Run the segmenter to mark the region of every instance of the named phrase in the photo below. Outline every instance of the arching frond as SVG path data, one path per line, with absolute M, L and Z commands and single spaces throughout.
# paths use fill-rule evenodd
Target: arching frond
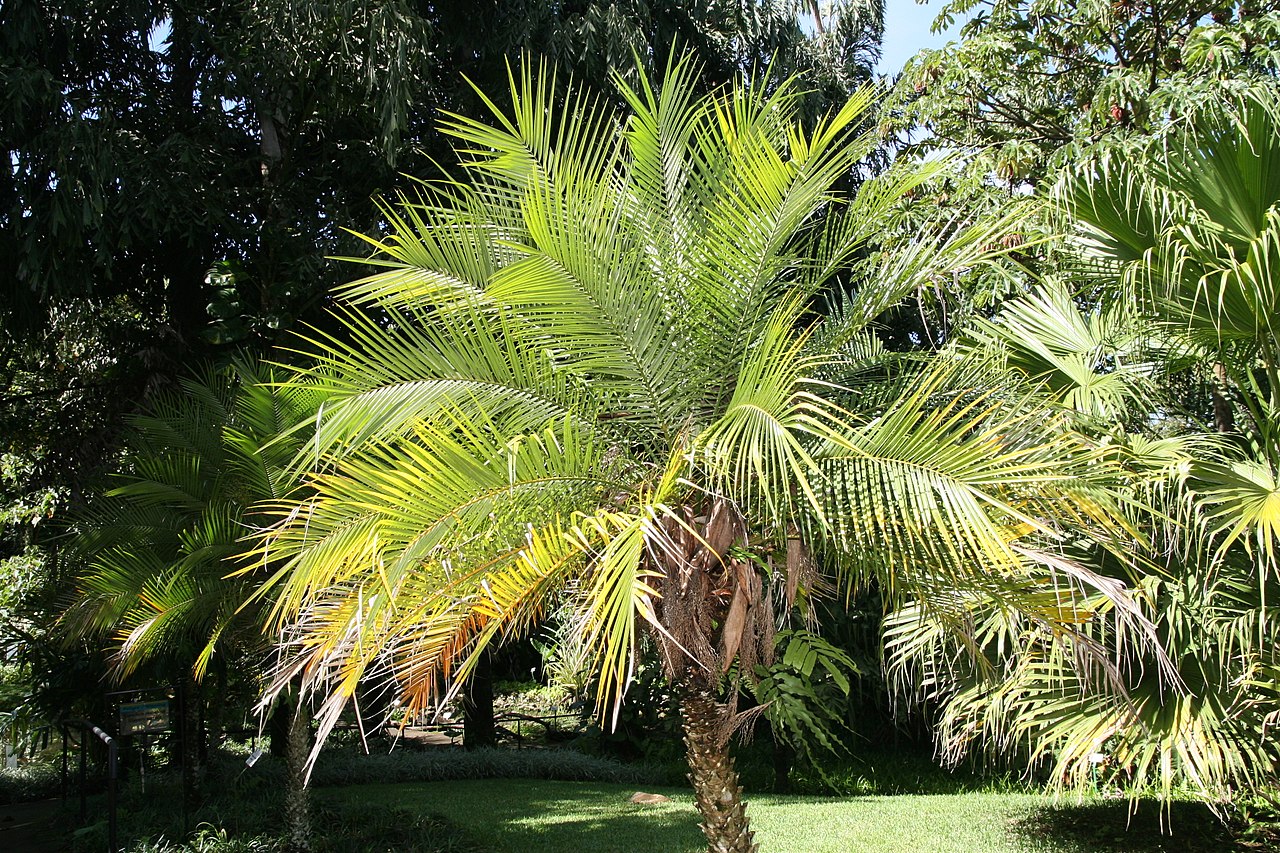
M 946 222 L 905 256 L 865 258 L 868 242 L 928 173 L 894 172 L 851 199 L 843 191 L 874 140 L 860 132 L 874 92 L 867 88 L 810 130 L 800 127 L 798 86 L 763 79 L 699 95 L 689 67 L 675 60 L 662 87 L 613 81 L 628 112 L 619 114 L 576 86 L 559 90 L 534 68 L 513 76 L 510 101 L 485 122 L 453 116 L 445 129 L 459 144 L 456 182 L 423 187 L 421 197 L 395 207 L 372 262 L 382 270 L 348 288 L 337 336 L 316 336 L 300 348 L 316 359 L 295 381 L 327 394 L 298 466 L 309 468 L 309 495 L 275 503 L 254 554 L 278 567 L 264 591 L 288 651 L 275 689 L 300 675 L 330 724 L 370 669 L 391 672 L 415 708 L 448 695 L 485 645 L 528 629 L 551 595 L 572 595 L 604 708 L 614 708 L 631 675 L 638 630 L 647 624 L 657 635 L 671 670 L 703 681 L 772 643 L 773 620 L 760 596 L 770 548 L 804 539 L 896 589 L 940 577 L 1054 624 L 1077 617 L 1064 596 L 1049 601 L 1025 590 L 1029 553 L 1048 553 L 1073 521 L 1110 536 L 1107 456 L 1073 436 L 1060 412 L 929 381 L 888 383 L 874 401 L 842 383 L 883 356 L 867 328 L 876 315 L 925 283 L 1003 254 L 1019 208 L 986 223 Z M 814 315 L 827 293 L 849 294 L 829 324 Z
M 226 370 L 208 372 L 155 399 L 143 415 L 133 420 L 123 470 L 76 524 L 82 530 L 71 545 L 83 563 L 75 594 L 62 621 L 69 635 L 101 638 L 112 650 L 116 677 L 123 678 L 152 662 L 200 679 L 224 642 L 243 647 L 261 647 L 256 612 L 240 610 L 256 583 L 252 578 L 227 579 L 237 567 L 255 502 L 294 494 L 297 484 L 286 468 L 298 449 L 287 437 L 295 422 L 308 416 L 317 402 L 310 388 L 282 387 L 270 370 L 242 359 Z

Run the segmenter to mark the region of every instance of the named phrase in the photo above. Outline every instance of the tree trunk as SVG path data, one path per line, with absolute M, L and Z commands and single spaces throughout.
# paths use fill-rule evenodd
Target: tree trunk
M 1212 400 L 1215 428 L 1220 433 L 1229 433 L 1234 431 L 1234 416 L 1231 404 L 1227 396 L 1229 386 L 1225 366 L 1220 362 L 1216 362 L 1213 366 L 1214 383 L 1211 387 Z
M 199 688 L 188 674 L 180 682 L 178 695 L 179 713 L 179 732 L 180 744 L 179 751 L 182 768 L 182 780 L 184 804 L 189 810 L 193 810 L 199 806 L 201 798 L 200 783 L 200 756 L 202 751 L 199 741 L 201 731 L 199 705 Z
M 296 701 L 288 703 L 293 706 L 288 731 L 286 755 L 285 815 L 289 849 L 295 851 L 306 851 L 311 849 L 311 835 L 309 793 L 306 777 L 306 763 L 311 744 L 311 720 L 304 704 Z
M 272 757 L 282 759 L 287 759 L 289 748 L 288 744 L 291 722 L 295 709 L 293 703 L 282 694 L 276 701 L 269 713 L 265 727 L 269 742 L 269 752 Z
M 214 665 L 213 696 L 207 707 L 205 722 L 206 733 L 205 740 L 206 749 L 217 747 L 222 741 L 227 689 L 227 676 L 225 662 L 221 661 L 223 656 L 219 655 L 214 659 L 218 662 Z
M 758 847 L 754 841 L 733 760 L 728 750 L 725 711 L 713 698 L 707 688 L 699 687 L 685 690 L 682 700 L 682 711 L 689 776 L 695 795 L 695 802 L 703 819 L 701 826 L 708 843 L 708 853 L 757 853 Z
M 485 652 L 478 663 L 468 683 L 466 692 L 463 697 L 464 748 L 468 750 L 495 746 L 497 741 L 494 717 L 494 703 L 491 652 Z
M 774 794 L 790 794 L 792 790 L 791 779 L 790 775 L 793 768 L 796 755 L 795 749 L 788 744 L 775 738 L 773 742 Z

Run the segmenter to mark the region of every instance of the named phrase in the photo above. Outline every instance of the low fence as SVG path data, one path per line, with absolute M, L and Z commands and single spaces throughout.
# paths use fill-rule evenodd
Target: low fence
M 63 742 L 62 761 L 62 777 L 63 799 L 67 799 L 69 778 L 68 769 L 68 750 L 70 731 L 73 727 L 80 730 L 78 783 L 79 793 L 79 821 L 81 826 L 88 823 L 88 780 L 87 765 L 88 759 L 87 736 L 92 735 L 107 747 L 107 767 L 108 853 L 118 853 L 117 819 L 119 772 L 118 742 L 91 721 L 80 719 L 67 719 L 61 725 Z

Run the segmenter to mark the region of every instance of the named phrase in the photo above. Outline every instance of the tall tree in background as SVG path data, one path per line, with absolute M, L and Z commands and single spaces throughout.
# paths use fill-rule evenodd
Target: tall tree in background
M 811 3 L 641 0 L 564 3 L 545 0 L 342 0 L 191 3 L 187 0 L 6 0 L 0 7 L 0 140 L 9 165 L 0 175 L 0 428 L 4 476 L 0 478 L 0 560 L 10 560 L 14 581 L 37 590 L 25 599 L 47 601 L 37 588 L 65 584 L 46 544 L 61 508 L 79 505 L 86 483 L 117 460 L 123 420 L 150 394 L 173 385 L 200 357 L 225 355 L 232 346 L 266 350 L 301 318 L 322 323 L 336 272 L 326 256 L 359 254 L 359 242 L 344 227 L 368 233 L 381 222 L 373 197 L 392 191 L 402 170 L 427 175 L 448 150 L 435 128 L 445 111 L 472 115 L 485 108 L 463 75 L 492 92 L 505 83 L 508 59 L 525 51 L 545 55 L 579 78 L 603 79 L 609 63 L 664 55 L 674 42 L 693 52 L 707 72 L 705 86 L 725 82 L 753 64 L 774 62 L 781 77 L 794 72 L 817 76 L 812 115 L 868 73 L 881 30 L 877 2 L 821 3 L 828 36 L 818 37 L 797 22 Z
M 463 78 L 492 89 L 503 82 L 507 59 L 523 51 L 546 56 L 563 70 L 589 80 L 678 46 L 698 59 L 710 87 L 772 62 L 780 76 L 821 71 L 829 100 L 839 101 L 873 62 L 881 28 L 877 3 L 841 3 L 825 10 L 830 30 L 812 39 L 800 24 L 801 3 L 781 2 L 490 2 L 415 3 L 398 0 L 328 0 L 318 3 L 191 4 L 186 2 L 64 3 L 17 0 L 0 9 L 0 70 L 10 95 L 0 109 L 0 123 L 11 166 L 0 180 L 0 279 L 19 299 L 4 301 L 5 328 L 48 323 L 48 310 L 66 297 L 105 299 L 121 293 L 185 352 L 202 342 L 272 341 L 336 282 L 323 258 L 352 245 L 338 224 L 367 230 L 378 220 L 372 197 L 389 191 L 400 168 L 425 173 L 430 156 L 445 153 L 435 127 L 442 110 L 471 115 L 483 106 Z
M 1101 151 L 1115 147 L 1136 149 L 1186 115 L 1221 100 L 1223 94 L 1275 89 L 1280 65 L 1280 3 L 1201 0 L 1161 2 L 1094 0 L 948 0 L 936 3 L 939 28 L 963 19 L 957 40 L 940 49 L 919 51 L 906 65 L 881 113 L 880 129 L 908 162 L 946 152 L 957 154 L 955 167 L 921 190 L 910 202 L 902 230 L 883 241 L 887 251 L 910 243 L 922 227 L 943 212 L 969 220 L 999 213 L 1013 198 L 1044 196 L 1062 175 L 1076 172 Z M 1003 299 L 1025 293 L 1032 287 L 1026 272 L 1061 280 L 1070 252 L 1059 252 L 1058 227 L 1044 208 L 1028 217 L 1014 239 L 1018 244 L 1003 269 L 978 270 L 961 276 L 949 286 L 924 289 L 895 319 L 904 345 L 939 347 L 974 314 L 989 314 Z
M 1168 116 L 1217 99 L 1223 91 L 1273 81 L 1280 66 L 1280 4 L 1271 0 L 1119 0 L 950 0 L 939 4 L 939 26 L 964 18 L 958 41 L 940 49 L 921 51 L 906 65 L 891 104 L 893 129 L 923 128 L 929 133 L 917 143 L 923 148 L 977 150 L 981 167 L 994 178 L 1014 184 L 1040 184 L 1102 137 L 1117 131 L 1146 131 L 1158 127 Z

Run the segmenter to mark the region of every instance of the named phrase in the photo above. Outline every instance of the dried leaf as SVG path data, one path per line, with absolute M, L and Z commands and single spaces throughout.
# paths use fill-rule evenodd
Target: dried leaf
M 707 545 L 717 558 L 722 559 L 729 549 L 738 538 L 742 525 L 741 519 L 735 508 L 728 501 L 718 500 L 714 504 L 704 537 Z
M 739 585 L 735 592 L 722 628 L 722 671 L 727 671 L 736 655 L 742 640 L 747 619 L 748 605 L 748 594 L 746 589 L 743 585 Z

